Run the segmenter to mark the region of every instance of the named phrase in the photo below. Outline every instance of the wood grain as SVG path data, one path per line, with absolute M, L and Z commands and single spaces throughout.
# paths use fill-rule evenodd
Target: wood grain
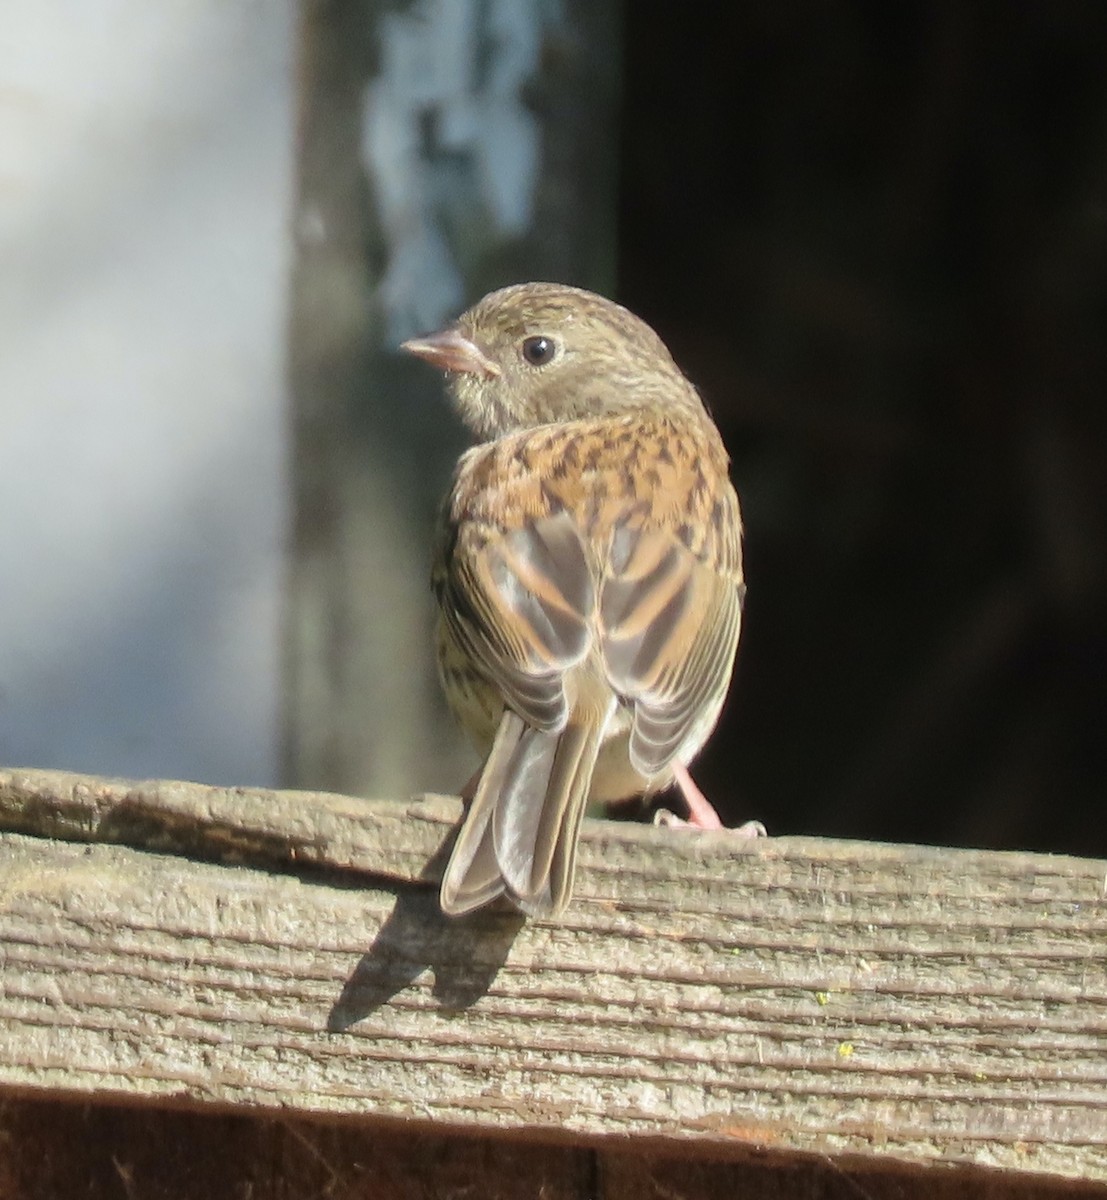
M 140 785 L 48 773 L 10 772 L 0 777 L 0 825 L 41 832 L 0 834 L 0 1091 L 418 1121 L 434 1127 L 607 1141 L 629 1137 L 720 1153 L 822 1154 L 844 1163 L 974 1164 L 1020 1173 L 1107 1181 L 1107 864 L 1069 858 L 790 839 L 743 840 L 592 821 L 585 830 L 577 899 L 560 923 L 527 922 L 500 910 L 454 921 L 440 916 L 431 886 L 457 803 L 440 797 L 402 803 L 161 783 Z M 237 862 L 197 862 L 195 853 Z

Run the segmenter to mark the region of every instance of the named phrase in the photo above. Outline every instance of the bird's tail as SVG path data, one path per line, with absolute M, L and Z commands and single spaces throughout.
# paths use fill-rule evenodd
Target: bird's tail
M 529 915 L 557 916 L 571 898 L 577 842 L 595 764 L 610 713 L 574 713 L 560 734 L 537 730 L 512 711 L 505 709 L 473 799 L 458 836 L 443 879 L 440 896 L 443 911 L 454 916 L 470 911 L 505 893 Z

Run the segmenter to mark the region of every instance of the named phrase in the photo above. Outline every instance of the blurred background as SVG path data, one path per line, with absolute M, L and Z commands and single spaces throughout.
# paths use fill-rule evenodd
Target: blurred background
M 762 818 L 771 831 L 1107 854 L 1107 7 L 1094 0 L 1022 4 L 788 2 L 719 6 L 706 19 L 681 6 L 604 0 L 200 1 L 181 6 L 42 0 L 6 12 L 0 58 L 0 762 L 394 795 L 457 788 L 475 765 L 436 693 L 426 573 L 432 516 L 463 440 L 432 373 L 394 353 L 402 337 L 435 327 L 492 287 L 526 278 L 556 278 L 612 294 L 652 323 L 708 400 L 730 449 L 747 525 L 747 617 L 731 701 L 696 775 L 728 819 Z

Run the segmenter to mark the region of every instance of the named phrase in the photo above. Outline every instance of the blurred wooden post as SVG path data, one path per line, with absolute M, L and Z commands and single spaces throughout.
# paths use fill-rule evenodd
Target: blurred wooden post
M 528 278 L 553 278 L 609 291 L 613 282 L 617 92 L 619 83 L 619 4 L 606 0 L 549 5 L 536 0 L 425 0 L 401 6 L 349 0 L 303 5 L 299 169 L 290 361 L 293 390 L 294 535 L 287 617 L 283 776 L 287 784 L 385 794 L 458 787 L 474 765 L 439 699 L 431 652 L 431 606 L 426 582 L 433 515 L 463 441 L 430 371 L 400 359 L 394 348 L 403 337 L 435 327 L 491 287 Z

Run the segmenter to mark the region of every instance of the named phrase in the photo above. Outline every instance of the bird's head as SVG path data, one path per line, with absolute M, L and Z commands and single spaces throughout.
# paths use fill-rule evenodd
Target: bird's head
M 480 439 L 490 440 L 518 430 L 556 422 L 645 410 L 701 406 L 695 390 L 681 373 L 661 339 L 646 323 L 618 304 L 584 290 L 552 283 L 526 283 L 491 292 L 441 332 L 405 341 L 400 347 L 447 372 L 451 392 L 460 416 Z

